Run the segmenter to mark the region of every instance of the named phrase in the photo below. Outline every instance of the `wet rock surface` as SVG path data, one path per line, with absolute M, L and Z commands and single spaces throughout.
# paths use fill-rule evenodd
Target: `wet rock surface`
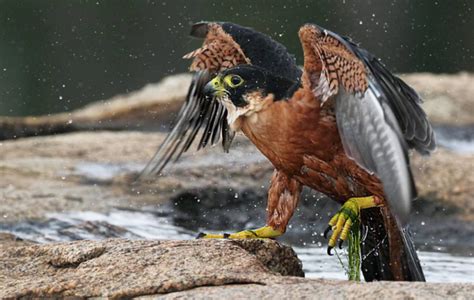
M 259 179 L 261 184 L 271 168 L 263 157 L 254 150 L 250 156 L 246 152 L 253 148 L 245 140 L 237 141 L 235 155 L 224 155 L 220 149 L 216 147 L 207 151 L 186 154 L 182 161 L 169 168 L 166 174 L 156 180 L 134 184 L 135 179 L 159 145 L 166 134 L 160 133 L 118 132 L 88 132 L 6 141 L 0 144 L 0 169 L 2 176 L 0 183 L 0 192 L 3 200 L 0 204 L 0 214 L 5 222 L 29 219 L 43 219 L 47 213 L 80 210 L 104 211 L 113 208 L 138 208 L 148 205 L 163 204 L 182 190 L 217 186 L 236 189 L 242 186 L 256 187 L 258 183 L 248 179 Z
M 154 181 L 134 183 L 135 178 L 159 145 L 165 134 L 161 133 L 119 132 L 88 132 L 6 141 L 0 145 L 0 169 L 3 175 L 0 187 L 2 199 L 0 203 L 1 229 L 22 221 L 30 222 L 46 220 L 51 213 L 74 211 L 86 211 L 107 212 L 114 209 L 129 210 L 145 210 L 160 214 L 160 207 L 166 206 L 175 224 L 191 231 L 208 230 L 238 230 L 262 225 L 265 221 L 266 192 L 273 167 L 245 138 L 238 138 L 233 146 L 230 154 L 225 154 L 217 147 L 195 153 L 187 153 L 177 164 L 171 165 L 165 173 Z M 420 197 L 415 203 L 412 223 L 420 243 L 432 242 L 434 238 L 450 245 L 460 241 L 467 245 L 474 245 L 474 230 L 472 225 L 474 184 L 471 174 L 474 163 L 474 154 L 460 153 L 440 149 L 429 158 L 414 156 L 412 162 Z M 336 204 L 319 193 L 306 189 L 296 213 L 292 220 L 288 239 L 295 241 L 309 240 L 313 242 L 322 241 L 320 234 L 324 229 L 329 218 L 339 208 Z M 90 221 L 83 223 L 74 228 L 60 228 L 63 234 L 73 239 L 78 230 L 91 233 L 104 231 L 103 237 L 134 237 L 133 233 L 125 236 L 120 229 L 103 223 Z
M 270 240 L 248 240 L 242 241 L 220 240 L 166 241 L 154 241 L 111 239 L 100 241 L 84 241 L 41 245 L 24 243 L 16 244 L 0 242 L 0 298 L 15 298 L 24 297 L 33 298 L 74 296 L 83 298 L 92 297 L 127 298 L 141 296 L 145 299 L 159 295 L 169 299 L 184 297 L 221 299 L 225 297 L 229 299 L 251 298 L 253 299 L 281 297 L 301 298 L 325 298 L 358 299 L 362 297 L 372 299 L 383 297 L 402 299 L 410 298 L 425 299 L 452 297 L 459 299 L 468 299 L 474 291 L 474 284 L 384 283 L 359 284 L 340 281 L 302 279 L 301 263 L 291 248 Z

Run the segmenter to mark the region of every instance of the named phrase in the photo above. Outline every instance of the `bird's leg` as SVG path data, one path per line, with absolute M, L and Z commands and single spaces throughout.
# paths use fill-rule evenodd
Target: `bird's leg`
M 286 230 L 287 224 L 292 216 L 298 202 L 302 187 L 296 180 L 290 178 L 280 171 L 275 170 L 271 180 L 271 185 L 268 193 L 267 214 L 267 225 L 258 229 L 246 230 L 229 234 L 210 234 L 200 233 L 197 238 L 229 238 L 233 239 L 256 238 L 274 238 L 283 234 Z
M 342 248 L 342 243 L 346 240 L 352 225 L 358 222 L 359 217 L 361 209 L 384 206 L 382 199 L 376 196 L 368 196 L 366 197 L 356 197 L 350 198 L 344 203 L 339 211 L 333 216 L 329 222 L 329 227 L 324 231 L 324 236 L 326 239 L 328 233 L 332 228 L 333 232 L 329 240 L 327 253 L 332 256 L 331 251 L 335 246 L 337 240 L 339 237 L 339 247 Z

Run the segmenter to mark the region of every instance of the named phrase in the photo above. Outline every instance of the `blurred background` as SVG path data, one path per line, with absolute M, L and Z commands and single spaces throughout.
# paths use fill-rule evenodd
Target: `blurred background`
M 390 69 L 397 73 L 415 73 L 402 76 L 426 99 L 424 108 L 433 123 L 440 148 L 429 160 L 414 155 L 412 165 L 421 199 L 415 202 L 411 222 L 423 267 L 429 281 L 444 282 L 474 281 L 474 178 L 471 174 L 474 167 L 474 40 L 472 31 L 474 27 L 474 0 L 432 1 L 398 0 L 236 1 L 8 0 L 0 0 L 0 242 L 4 233 L 29 241 L 44 243 L 63 241 L 120 237 L 134 239 L 193 239 L 199 231 L 226 232 L 258 227 L 264 224 L 268 184 L 273 168 L 248 140 L 236 137 L 230 155 L 223 155 L 219 147 L 185 153 L 180 161 L 170 165 L 155 181 L 135 183 L 135 179 L 166 136 L 169 124 L 185 97 L 191 76 L 174 76 L 159 84 L 151 85 L 139 92 L 109 100 L 114 96 L 137 90 L 166 76 L 186 72 L 190 63 L 181 57 L 200 46 L 202 41 L 189 37 L 190 25 L 201 20 L 234 22 L 263 32 L 286 45 L 302 65 L 301 48 L 297 33 L 302 23 L 311 22 L 351 38 L 381 58 Z M 339 209 L 337 203 L 310 189 L 304 191 L 301 202 L 282 241 L 293 246 L 301 259 L 308 277 L 346 278 L 339 261 L 325 254 L 327 242 L 322 235 L 329 218 Z M 54 115 L 60 112 L 69 112 L 97 100 L 98 105 L 68 114 Z M 11 118 L 3 116 L 24 116 L 28 115 L 50 115 L 43 118 Z
M 156 82 L 166 75 L 185 72 L 189 63 L 180 58 L 198 46 L 201 42 L 188 37 L 190 25 L 200 20 L 225 20 L 252 27 L 269 35 L 286 45 L 302 64 L 301 53 L 297 32 L 299 27 L 306 22 L 312 22 L 344 35 L 349 36 L 380 57 L 393 70 L 398 73 L 419 72 L 448 73 L 474 70 L 474 40 L 472 31 L 474 27 L 473 0 L 443 1 L 414 1 L 404 0 L 382 1 L 286 1 L 180 1 L 111 1 L 15 0 L 0 0 L 0 115 L 14 116 L 46 114 L 72 110 L 90 102 L 109 98 L 114 95 L 138 89 L 151 82 Z

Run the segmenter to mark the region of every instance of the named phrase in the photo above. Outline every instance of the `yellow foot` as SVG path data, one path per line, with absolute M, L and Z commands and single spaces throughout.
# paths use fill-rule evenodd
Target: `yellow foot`
M 199 239 L 203 238 L 206 239 L 220 239 L 224 238 L 237 239 L 260 238 L 274 238 L 282 235 L 284 233 L 269 226 L 265 226 L 260 228 L 252 230 L 246 230 L 235 233 L 230 234 L 226 233 L 220 234 L 213 234 L 199 233 L 197 237 Z
M 324 233 L 324 237 L 327 238 L 328 233 L 332 228 L 333 232 L 328 243 L 328 247 L 327 251 L 328 255 L 332 255 L 331 250 L 335 247 L 337 239 L 339 238 L 339 248 L 342 248 L 342 243 L 346 240 L 352 225 L 358 221 L 361 209 L 382 206 L 382 202 L 379 197 L 373 196 L 369 196 L 367 197 L 357 197 L 351 198 L 346 201 L 338 212 L 331 219 L 327 228 Z

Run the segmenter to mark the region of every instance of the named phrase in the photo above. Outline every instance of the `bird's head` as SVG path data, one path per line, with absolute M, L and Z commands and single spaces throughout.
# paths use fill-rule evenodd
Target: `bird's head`
M 240 65 L 236 67 L 224 70 L 215 77 L 205 86 L 204 91 L 208 96 L 214 98 L 222 103 L 226 108 L 228 112 L 228 122 L 231 127 L 235 120 L 242 116 L 249 116 L 258 112 L 265 107 L 266 103 L 280 100 L 284 100 L 290 97 L 299 86 L 299 83 L 273 74 L 259 67 L 251 65 Z

